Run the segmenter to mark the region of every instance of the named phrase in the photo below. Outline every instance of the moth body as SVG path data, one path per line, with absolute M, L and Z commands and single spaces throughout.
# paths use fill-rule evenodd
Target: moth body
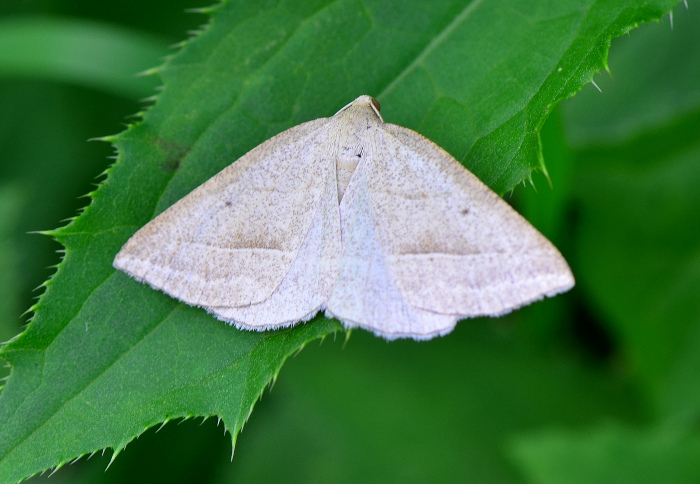
M 360 326 L 388 339 L 405 337 L 427 339 L 450 332 L 458 320 L 471 317 L 500 315 L 539 299 L 571 289 L 575 281 L 567 264 L 556 248 L 513 209 L 444 150 L 422 136 L 406 128 L 383 122 L 376 100 L 363 95 L 329 118 L 322 118 L 296 126 L 264 142 L 183 198 L 134 234 L 117 255 L 113 266 L 188 304 L 203 307 L 218 318 L 245 329 L 269 330 L 309 320 L 320 310 L 350 327 Z

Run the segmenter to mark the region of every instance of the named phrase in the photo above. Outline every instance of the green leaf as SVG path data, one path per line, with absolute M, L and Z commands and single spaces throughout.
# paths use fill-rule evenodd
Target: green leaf
M 512 440 L 510 448 L 512 454 L 522 467 L 528 482 L 540 484 L 585 484 L 594 483 L 607 484 L 633 483 L 638 484 L 667 482 L 695 484 L 700 474 L 700 461 L 697 457 L 700 452 L 700 438 L 688 435 L 676 428 L 662 427 L 644 431 L 608 424 L 583 432 L 556 430 L 542 431 Z
M 223 482 L 276 482 L 283 475 L 286 482 L 430 482 L 517 483 L 521 481 L 504 451 L 504 442 L 511 436 L 549 424 L 581 426 L 594 424 L 602 415 L 628 422 L 639 418 L 632 389 L 616 375 L 600 373 L 568 356 L 548 356 L 517 337 L 501 320 L 464 321 L 450 336 L 420 344 L 404 341 L 389 344 L 365 334 L 353 336 L 340 354 L 338 344 L 311 345 L 287 364 L 271 395 L 264 398 L 264 407 L 258 408 L 242 435 L 232 466 L 222 466 Z M 514 323 L 525 326 L 533 321 L 516 317 Z
M 644 134 L 628 143 L 604 149 L 591 149 L 582 153 L 576 176 L 578 198 L 580 202 L 579 251 L 576 263 L 581 284 L 592 296 L 597 306 L 610 322 L 639 372 L 642 382 L 652 398 L 659 398 L 662 383 L 690 335 L 700 327 L 700 302 L 696 296 L 700 285 L 700 225 L 694 222 L 700 219 L 700 195 L 696 189 L 700 181 L 700 141 L 697 135 L 700 130 L 700 109 L 696 114 L 664 128 Z
M 619 374 L 584 365 L 570 354 L 547 354 L 521 338 L 515 328 L 533 323 L 519 312 L 509 319 L 464 321 L 450 336 L 425 342 L 397 341 L 390 344 L 366 332 L 356 331 L 348 341 L 329 338 L 321 344 L 312 343 L 286 363 L 271 392 L 266 392 L 239 438 L 232 464 L 230 442 L 214 418 L 202 423 L 200 419 L 147 431 L 125 449 L 105 473 L 110 457 L 97 455 L 58 472 L 47 481 L 61 478 L 72 483 L 170 482 L 326 482 L 345 483 L 368 482 L 449 482 L 515 484 L 523 482 L 504 449 L 511 436 L 534 432 L 546 425 L 581 428 L 596 424 L 600 418 L 613 418 L 629 425 L 640 420 L 643 412 L 632 386 Z
M 581 91 L 572 102 L 566 105 L 565 116 L 567 127 L 567 138 L 574 146 L 583 147 L 594 145 L 623 143 L 634 137 L 674 122 L 680 117 L 692 114 L 700 105 L 700 49 L 695 47 L 700 39 L 697 25 L 700 20 L 700 13 L 696 3 L 689 8 L 680 3 L 675 10 L 673 26 L 669 25 L 668 18 L 661 23 L 642 26 L 629 35 L 615 40 L 609 63 L 610 73 L 602 72 L 595 78 L 600 91 L 590 86 Z
M 340 329 L 339 323 L 320 317 L 297 328 L 263 334 L 240 332 L 112 270 L 113 255 L 135 230 L 248 150 L 281 130 L 313 118 L 330 115 L 359 94 L 374 94 L 382 103 L 385 120 L 418 130 L 446 148 L 498 192 L 510 190 L 536 168 L 543 169 L 537 133 L 554 103 L 575 93 L 604 63 L 610 38 L 661 15 L 673 5 L 673 1 L 635 2 L 525 1 L 358 2 L 349 0 L 338 2 L 224 2 L 212 12 L 212 24 L 158 70 L 164 82 L 164 91 L 139 123 L 112 139 L 120 156 L 86 210 L 68 226 L 52 233 L 66 248 L 66 256 L 35 308 L 35 316 L 28 330 L 2 350 L 2 357 L 12 364 L 13 373 L 0 397 L 0 482 L 10 482 L 109 446 L 119 452 L 132 438 L 159 422 L 196 415 L 221 417 L 234 439 L 265 386 L 275 377 L 286 357 L 309 341 Z
M 698 335 L 700 331 L 700 300 L 696 297 L 700 286 L 700 223 L 700 195 L 696 188 L 700 182 L 700 99 L 698 59 L 700 49 L 687 47 L 700 45 L 700 11 L 681 8 L 671 35 L 668 26 L 651 25 L 620 41 L 621 50 L 611 62 L 613 80 L 603 76 L 600 83 L 604 93 L 581 92 L 567 111 L 573 142 L 582 147 L 576 152 L 575 191 L 580 217 L 577 257 L 574 262 L 581 287 L 591 296 L 596 308 L 608 321 L 639 375 L 641 385 L 659 409 L 666 413 L 700 413 L 700 387 L 691 375 L 691 368 L 698 368 Z M 664 62 L 672 63 L 683 74 L 691 75 L 691 79 L 675 80 L 659 74 Z M 663 51 L 657 53 L 663 64 L 638 62 L 651 45 Z M 592 128 L 594 111 L 602 121 L 608 134 Z M 637 115 L 639 103 L 647 106 L 644 115 Z M 629 91 L 635 92 L 635 98 L 624 94 Z
M 615 354 L 615 366 L 623 362 L 650 404 L 646 423 L 634 427 L 605 419 L 595 427 L 572 429 L 551 422 L 542 429 L 523 433 L 509 442 L 509 451 L 529 483 L 699 482 L 697 418 L 700 414 L 700 306 L 697 295 L 700 284 L 700 231 L 695 221 L 700 219 L 700 202 L 695 187 L 700 181 L 700 145 L 697 134 L 700 130 L 700 99 L 698 57 L 700 10 L 678 7 L 672 31 L 667 23 L 647 26 L 613 43 L 610 65 L 611 77 L 603 73 L 597 81 L 603 93 L 588 87 L 565 106 L 563 117 L 575 161 L 573 175 L 577 209 L 576 257 L 570 258 L 579 282 L 579 288 L 590 297 L 590 308 L 610 329 L 623 355 Z M 667 75 L 672 66 L 673 76 Z
M 149 96 L 156 84 L 153 78 L 136 75 L 149 68 L 167 53 L 167 42 L 154 36 L 95 22 L 50 18 L 11 18 L 0 21 L 0 77 L 36 78 L 67 82 L 98 89 L 131 99 Z

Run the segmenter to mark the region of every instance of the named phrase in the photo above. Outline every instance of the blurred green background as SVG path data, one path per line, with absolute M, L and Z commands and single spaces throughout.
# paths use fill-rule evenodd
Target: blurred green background
M 613 41 L 609 62 L 611 72 L 595 76 L 602 93 L 590 85 L 556 109 L 543 129 L 543 148 L 554 188 L 541 176 L 513 193 L 509 200 L 559 246 L 571 264 L 579 284 L 571 293 L 535 305 L 502 319 L 462 322 L 452 335 L 425 343 L 402 341 L 389 344 L 358 330 L 349 339 L 312 344 L 285 365 L 272 391 L 266 392 L 239 439 L 232 464 L 230 438 L 214 420 L 169 424 L 157 433 L 153 428 L 128 446 L 105 473 L 109 459 L 98 455 L 59 470 L 49 482 L 114 482 L 158 480 L 184 482 L 700 482 L 700 444 L 697 421 L 700 398 L 700 92 L 700 2 L 691 2 L 688 10 L 681 4 L 675 9 L 673 30 L 668 17 Z M 47 237 L 28 232 L 54 228 L 78 213 L 113 154 L 109 144 L 87 139 L 119 132 L 157 88 L 157 78 L 135 76 L 174 52 L 172 46 L 208 19 L 184 9 L 209 5 L 195 0 L 98 2 L 46 1 L 0 3 L 0 327 L 0 338 L 7 340 L 21 330 L 39 287 L 60 259 L 60 246 Z

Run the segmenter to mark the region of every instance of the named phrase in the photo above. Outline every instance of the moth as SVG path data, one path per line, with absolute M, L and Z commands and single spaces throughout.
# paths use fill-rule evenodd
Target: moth
M 361 327 L 387 339 L 410 337 L 421 341 L 450 332 L 460 319 L 482 316 L 498 316 L 542 298 L 566 291 L 574 285 L 574 277 L 560 252 L 519 214 L 443 149 L 414 131 L 383 121 L 377 100 L 362 95 L 332 116 L 300 124 L 262 143 L 190 193 L 135 233 L 115 256 L 114 267 L 187 304 L 203 308 L 221 320 L 246 330 L 272 330 L 310 320 L 320 311 L 343 322 L 346 327 Z

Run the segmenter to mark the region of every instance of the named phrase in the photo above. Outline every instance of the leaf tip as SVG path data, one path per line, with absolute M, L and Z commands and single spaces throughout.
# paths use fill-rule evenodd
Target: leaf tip
M 170 418 L 168 417 L 166 417 L 163 421 L 159 427 L 155 432 L 156 433 L 160 432 L 161 429 L 169 422 L 170 422 Z
M 185 9 L 186 14 L 187 13 L 192 13 L 210 15 L 215 12 L 216 8 L 216 5 L 211 5 L 213 6 L 201 7 L 189 8 Z
M 105 472 L 109 469 L 112 464 L 116 459 L 116 458 L 121 452 L 121 451 L 126 447 L 121 445 L 118 447 L 114 448 L 112 455 L 108 464 L 106 468 L 105 467 Z M 104 451 L 107 449 L 103 449 L 103 453 L 104 455 Z

